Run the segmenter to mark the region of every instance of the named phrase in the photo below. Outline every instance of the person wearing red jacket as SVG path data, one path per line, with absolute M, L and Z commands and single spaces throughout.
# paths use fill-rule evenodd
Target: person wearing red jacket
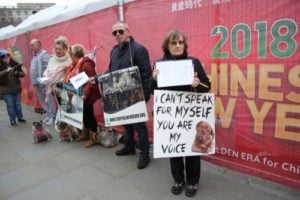
M 100 92 L 98 87 L 96 84 L 92 84 L 88 82 L 83 87 L 83 94 L 82 98 L 84 102 L 83 103 L 83 120 L 84 128 L 82 132 L 77 141 L 88 140 L 85 144 L 85 148 L 92 147 L 96 142 L 96 137 L 98 125 L 95 117 L 94 112 L 93 106 L 96 101 L 100 98 Z M 69 50 L 69 54 L 72 60 L 72 62 L 67 69 L 64 78 L 64 82 L 69 83 L 71 78 L 77 75 L 82 72 L 86 73 L 88 77 L 92 77 L 96 75 L 95 64 L 93 60 L 86 56 L 85 57 L 85 52 L 84 47 L 80 44 L 76 44 L 71 46 Z

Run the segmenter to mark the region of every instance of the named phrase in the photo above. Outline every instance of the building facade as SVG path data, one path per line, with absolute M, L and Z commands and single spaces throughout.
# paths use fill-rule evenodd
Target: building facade
M 44 9 L 53 5 L 56 5 L 53 3 L 18 3 L 16 7 L 14 6 L 1 6 L 0 9 L 0 28 L 2 28 L 9 25 L 17 26 L 19 24 L 24 20 L 31 15 L 32 15 L 43 9 Z

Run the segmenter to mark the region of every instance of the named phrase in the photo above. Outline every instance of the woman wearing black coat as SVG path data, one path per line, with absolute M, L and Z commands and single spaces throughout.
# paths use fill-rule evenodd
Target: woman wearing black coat
M 18 119 L 18 122 L 25 123 L 26 121 L 23 117 L 21 102 L 21 86 L 20 81 L 19 79 L 25 76 L 25 74 L 22 68 L 22 65 L 15 61 L 9 54 L 6 50 L 1 49 L 0 52 L 0 93 L 2 96 L 7 106 L 7 111 L 9 116 L 10 124 L 13 126 L 17 126 L 16 119 Z
M 198 58 L 190 57 L 189 58 L 187 50 L 188 47 L 186 37 L 181 31 L 177 30 L 170 30 L 167 34 L 163 42 L 162 48 L 165 55 L 158 61 L 166 61 L 170 60 L 174 61 L 179 60 L 188 59 L 192 60 L 194 67 L 195 76 L 192 85 L 176 86 L 158 88 L 156 80 L 159 73 L 158 69 L 153 69 L 153 89 L 171 90 L 178 91 L 186 91 L 190 92 L 192 91 L 201 93 L 208 92 L 211 86 L 210 82 Z M 181 193 L 184 186 L 186 184 L 185 190 L 186 188 L 185 195 L 190 198 L 196 194 L 200 177 L 201 163 L 200 156 L 189 156 L 187 157 L 178 157 L 170 158 L 171 173 L 174 180 L 174 184 L 172 185 L 171 190 L 173 194 L 177 195 Z

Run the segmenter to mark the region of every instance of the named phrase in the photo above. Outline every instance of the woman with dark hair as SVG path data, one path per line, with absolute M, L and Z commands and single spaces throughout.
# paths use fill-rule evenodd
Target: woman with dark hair
M 5 50 L 0 50 L 0 93 L 2 96 L 7 106 L 7 111 L 9 116 L 10 124 L 13 126 L 17 126 L 16 119 L 18 119 L 18 122 L 25 123 L 26 121 L 23 117 L 22 111 L 21 100 L 21 86 L 20 81 L 19 79 L 25 76 L 25 74 L 22 68 L 22 65 L 17 62 L 13 59 L 11 57 L 7 51 Z
M 207 92 L 210 90 L 210 82 L 205 72 L 203 67 L 198 59 L 193 57 L 188 56 L 187 48 L 188 50 L 187 40 L 186 36 L 181 31 L 177 30 L 170 30 L 167 34 L 163 42 L 162 47 L 164 55 L 159 61 L 174 61 L 186 59 L 192 60 L 194 67 L 194 79 L 192 85 L 176 86 L 165 87 L 157 88 L 157 76 L 159 76 L 159 69 L 154 69 L 152 74 L 153 80 L 153 89 L 157 89 L 179 91 L 186 91 L 190 92 L 192 91 L 200 93 Z M 189 156 L 187 157 L 178 157 L 170 158 L 170 163 L 171 171 L 174 181 L 171 190 L 173 194 L 177 195 L 181 193 L 183 188 L 185 184 L 185 174 L 186 176 L 186 188 L 185 195 L 190 198 L 196 194 L 200 177 L 201 163 L 200 156 Z

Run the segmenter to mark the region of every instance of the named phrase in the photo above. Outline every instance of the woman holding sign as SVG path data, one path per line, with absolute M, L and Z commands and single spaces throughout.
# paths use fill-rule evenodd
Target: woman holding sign
M 78 141 L 89 139 L 84 146 L 87 148 L 94 146 L 96 142 L 97 127 L 98 127 L 94 112 L 93 106 L 96 101 L 100 98 L 100 94 L 98 86 L 90 83 L 83 84 L 83 94 L 82 98 L 84 102 L 83 103 L 83 121 L 84 127 L 83 131 L 77 140 Z M 87 56 L 85 56 L 85 50 L 81 44 L 76 44 L 71 46 L 69 50 L 69 54 L 72 60 L 72 62 L 68 68 L 64 77 L 64 82 L 69 83 L 71 78 L 77 75 L 82 72 L 86 72 L 87 76 L 92 77 L 96 75 L 95 62 Z
M 174 61 L 191 60 L 193 64 L 194 68 L 194 77 L 191 85 L 185 85 L 162 87 L 158 87 L 157 83 L 157 79 L 159 75 L 159 69 L 154 69 L 152 74 L 153 78 L 153 89 L 171 90 L 178 91 L 186 91 L 190 92 L 192 91 L 200 93 L 208 92 L 211 86 L 210 82 L 199 59 L 189 56 L 187 51 L 188 47 L 187 43 L 187 39 L 183 32 L 176 30 L 170 30 L 167 34 L 163 42 L 162 47 L 164 56 L 156 62 L 165 61 Z M 200 177 L 201 161 L 199 156 L 189 156 L 187 157 L 178 157 L 170 158 L 170 163 L 171 171 L 174 181 L 171 190 L 173 194 L 177 195 L 181 193 L 184 186 L 186 182 L 186 188 L 185 195 L 190 198 L 196 194 Z M 186 175 L 186 181 L 185 180 L 185 173 Z
M 16 119 L 18 119 L 18 122 L 25 123 L 26 121 L 23 117 L 21 101 L 21 92 L 22 88 L 21 87 L 20 78 L 23 78 L 25 75 L 22 65 L 15 61 L 6 50 L 2 49 L 0 51 L 0 95 L 2 95 L 7 107 L 7 111 L 9 118 L 11 126 L 17 126 Z

